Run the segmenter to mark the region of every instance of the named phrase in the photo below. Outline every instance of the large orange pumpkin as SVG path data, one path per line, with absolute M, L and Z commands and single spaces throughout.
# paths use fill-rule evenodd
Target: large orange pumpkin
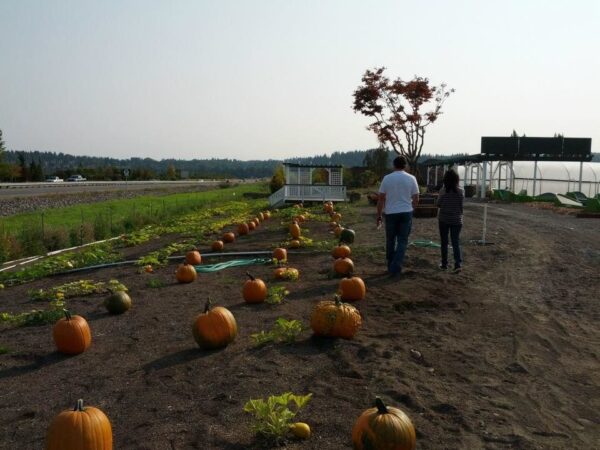
M 323 208 L 324 212 L 328 213 L 332 213 L 333 211 L 333 205 L 331 203 L 327 202 L 325 204 L 324 202 Z
M 290 248 L 297 248 L 301 247 L 301 243 L 300 240 L 296 239 L 292 239 L 289 244 Z
M 223 234 L 222 239 L 225 243 L 231 243 L 235 241 L 235 234 L 232 232 L 227 232 Z
M 271 215 L 272 214 L 268 211 L 266 211 L 262 214 L 264 215 L 264 219 L 266 220 L 270 219 Z
M 191 265 L 186 262 L 179 265 L 176 271 L 176 278 L 179 283 L 191 283 L 197 279 L 197 274 L 195 269 L 193 265 Z
M 69 311 L 64 310 L 65 317 L 57 321 L 53 328 L 53 338 L 58 351 L 67 354 L 79 354 L 85 351 L 91 345 L 91 333 L 89 325 L 83 317 L 76 315 L 71 315 Z
M 247 235 L 249 231 L 249 228 L 247 224 L 245 223 L 240 223 L 237 228 L 239 236 Z
M 224 242 L 221 240 L 216 240 L 212 243 L 211 248 L 214 251 L 222 251 L 224 248 Z
M 358 419 L 353 427 L 352 436 L 354 450 L 414 450 L 416 447 L 416 435 L 414 427 L 409 417 L 400 409 L 386 406 L 381 399 L 376 398 L 376 407 L 366 410 Z
M 264 221 L 265 220 L 265 216 L 263 212 L 259 212 L 257 216 L 260 221 Z
M 108 418 L 100 409 L 93 407 L 83 407 L 83 399 L 79 399 L 73 410 L 66 410 L 57 415 L 53 420 L 48 430 L 46 441 L 46 450 L 112 450 L 113 446 L 112 439 L 113 441 L 111 424 Z
M 273 257 L 279 261 L 283 261 L 287 260 L 287 250 L 284 248 L 275 248 L 273 252 Z
M 301 223 L 305 222 L 306 219 L 304 215 L 298 215 L 293 219 L 295 220 L 299 223 Z
M 250 278 L 244 282 L 242 293 L 244 300 L 248 303 L 260 303 L 264 302 L 267 296 L 267 288 L 265 283 L 260 279 L 254 277 L 248 272 L 245 274 Z
M 343 216 L 339 213 L 333 213 L 331 216 L 332 221 L 340 223 L 339 222 L 341 221 L 342 217 Z
M 364 299 L 366 294 L 366 287 L 364 282 L 361 278 L 354 276 L 351 276 L 344 278 L 340 281 L 338 291 L 343 301 L 359 301 Z
M 337 259 L 340 258 L 346 258 L 350 256 L 351 254 L 351 248 L 347 245 L 343 244 L 339 244 L 339 245 L 333 248 L 332 251 L 332 256 Z
M 202 259 L 200 254 L 198 250 L 194 249 L 186 253 L 185 262 L 191 265 L 197 265 L 201 264 Z
M 311 328 L 316 336 L 339 337 L 347 339 L 351 339 L 360 328 L 362 320 L 359 312 L 354 306 L 341 302 L 340 298 L 337 294 L 334 301 L 329 300 L 321 301 L 314 307 L 311 317 Z
M 251 231 L 255 230 L 256 226 L 257 225 L 253 222 L 255 221 L 249 221 L 247 224 L 247 225 L 249 229 L 249 231 Z
M 301 235 L 301 229 L 297 222 L 294 222 L 290 224 L 289 229 L 291 236 L 295 239 L 299 239 Z
M 204 312 L 198 315 L 194 321 L 192 329 L 194 338 L 200 347 L 204 349 L 209 349 L 225 347 L 234 340 L 237 335 L 238 330 L 236 321 L 233 315 L 228 309 L 218 306 L 212 309 L 210 299 L 205 306 Z
M 336 274 L 341 275 L 351 275 L 354 271 L 354 265 L 353 261 L 349 258 L 339 258 L 334 261 L 334 270 Z
M 261 220 L 257 217 L 256 216 L 253 220 L 255 223 L 257 227 L 258 227 L 261 222 Z

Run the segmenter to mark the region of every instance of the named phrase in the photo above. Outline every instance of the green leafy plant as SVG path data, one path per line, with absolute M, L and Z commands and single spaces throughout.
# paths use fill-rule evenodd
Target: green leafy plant
M 295 320 L 289 320 L 282 318 L 278 318 L 271 330 L 267 332 L 263 331 L 251 335 L 251 337 L 254 341 L 256 345 L 260 346 L 272 342 L 286 343 L 287 344 L 294 342 L 299 335 L 305 328 L 301 321 Z
M 304 396 L 287 392 L 277 396 L 269 396 L 266 400 L 262 399 L 250 399 L 244 406 L 244 411 L 254 416 L 254 422 L 252 426 L 253 432 L 273 443 L 281 443 L 288 432 L 291 422 L 300 410 L 308 403 L 312 396 L 311 392 Z
M 161 288 L 166 286 L 167 285 L 163 280 L 156 278 L 152 278 L 147 281 L 147 287 L 152 288 Z
M 110 280 L 108 283 L 104 282 L 95 282 L 92 280 L 80 280 L 46 289 L 30 290 L 28 293 L 30 298 L 34 300 L 51 300 L 57 297 L 60 293 L 63 298 L 67 298 L 85 296 L 93 294 L 98 294 L 111 293 L 128 290 L 126 286 L 117 280 Z
M 10 349 L 9 348 L 4 346 L 0 346 L 0 355 L 9 353 L 10 351 Z
M 55 298 L 50 303 L 49 309 L 43 310 L 34 310 L 13 315 L 9 313 L 0 313 L 0 322 L 6 322 L 16 326 L 27 326 L 42 325 L 56 322 L 58 320 L 63 317 L 63 313 L 66 306 L 64 299 L 64 295 L 61 293 L 57 293 Z
M 270 304 L 279 304 L 283 302 L 289 293 L 289 291 L 283 286 L 271 286 L 268 290 L 266 302 Z

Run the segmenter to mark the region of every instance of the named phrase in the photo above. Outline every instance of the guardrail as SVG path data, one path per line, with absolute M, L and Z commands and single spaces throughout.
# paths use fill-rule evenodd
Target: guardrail
M 202 179 L 200 180 L 187 180 L 167 181 L 159 180 L 137 181 L 87 181 L 69 182 L 65 181 L 61 182 L 36 182 L 14 183 L 0 183 L 0 189 L 36 188 L 41 187 L 54 187 L 59 188 L 63 187 L 86 186 L 100 186 L 121 185 L 125 186 L 129 185 L 133 186 L 146 184 L 151 185 L 160 185 L 158 184 L 173 185 L 206 184 L 222 182 L 225 180 L 213 180 Z M 229 181 L 242 182 L 247 180 L 231 180 Z

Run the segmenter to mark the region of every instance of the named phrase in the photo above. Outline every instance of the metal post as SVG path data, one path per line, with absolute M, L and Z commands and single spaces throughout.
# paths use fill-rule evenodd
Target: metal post
M 487 211 L 488 205 L 486 204 L 488 203 L 484 204 L 483 227 L 482 242 L 483 245 L 487 244 L 486 243 L 486 237 L 487 217 Z
M 510 188 L 511 192 L 515 193 L 515 181 L 513 165 L 513 161 L 510 161 L 509 170 L 510 168 Z
M 533 191 L 532 195 L 534 198 L 536 194 L 537 176 L 537 171 L 538 163 L 537 158 L 534 163 L 534 167 L 533 186 Z
M 435 167 L 435 177 L 434 179 L 435 185 L 437 188 L 438 182 L 438 167 L 437 165 L 433 166 Z
M 430 166 L 427 166 L 426 179 L 426 185 L 429 186 L 430 184 Z
M 481 181 L 481 187 L 480 198 L 483 199 L 485 198 L 487 189 L 487 161 L 483 161 L 483 167 Z
M 579 176 L 579 189 L 578 187 L 579 192 L 582 192 L 582 183 L 583 165 L 583 161 L 580 161 Z

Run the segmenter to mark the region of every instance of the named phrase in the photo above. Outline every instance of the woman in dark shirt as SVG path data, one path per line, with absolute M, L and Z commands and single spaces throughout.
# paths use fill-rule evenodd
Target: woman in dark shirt
M 448 268 L 448 236 L 449 232 L 452 244 L 454 260 L 454 272 L 460 272 L 462 268 L 462 259 L 459 241 L 460 233 L 463 221 L 463 206 L 464 192 L 459 186 L 459 176 L 454 170 L 450 169 L 445 174 L 443 180 L 443 186 L 439 193 L 437 204 L 439 211 L 438 218 L 441 243 L 441 260 L 440 269 L 445 270 Z

